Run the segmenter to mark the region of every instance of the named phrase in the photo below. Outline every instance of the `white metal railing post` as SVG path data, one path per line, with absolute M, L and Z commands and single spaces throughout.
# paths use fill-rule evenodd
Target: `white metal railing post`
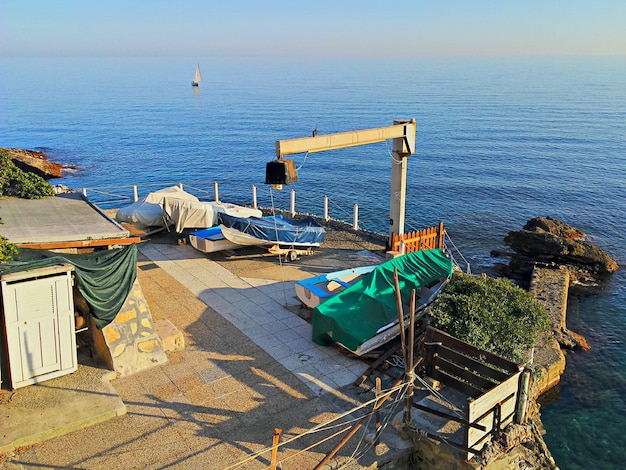
M 83 187 L 82 189 L 82 193 L 85 198 L 87 198 L 87 188 Z
M 295 217 L 296 211 L 295 212 L 296 191 L 292 189 L 291 192 L 290 210 L 292 218 L 293 217 Z
M 217 181 L 216 181 L 213 183 L 214 187 L 214 198 L 215 202 L 219 202 L 219 185 Z
M 178 187 L 182 190 L 184 189 L 183 184 L 184 183 L 180 182 L 178 183 Z
M 252 187 L 252 208 L 256 209 L 257 207 L 257 188 L 254 184 Z
M 328 196 L 325 195 L 324 198 L 324 207 L 323 216 L 325 221 L 328 221 L 329 219 L 329 209 L 328 211 L 329 200 Z
M 138 200 L 138 192 L 137 185 L 133 185 L 133 198 L 134 202 L 137 202 Z
M 359 230 L 358 219 L 358 204 L 355 203 L 354 205 L 354 209 L 353 226 L 354 230 Z

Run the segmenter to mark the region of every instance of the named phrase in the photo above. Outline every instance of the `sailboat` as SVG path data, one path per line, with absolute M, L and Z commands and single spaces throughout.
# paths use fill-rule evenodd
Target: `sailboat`
M 199 65 L 198 63 L 197 66 L 194 79 L 192 82 L 192 86 L 194 87 L 198 87 L 201 81 L 201 75 Z

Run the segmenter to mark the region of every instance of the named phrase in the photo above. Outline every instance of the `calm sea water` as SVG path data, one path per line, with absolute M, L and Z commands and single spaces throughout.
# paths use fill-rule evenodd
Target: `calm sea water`
M 190 86 L 197 59 L 0 59 L 0 147 L 44 148 L 56 161 L 80 167 L 59 181 L 73 188 L 154 184 L 150 191 L 177 182 L 220 182 L 221 199 L 249 203 L 252 184 L 268 195 L 264 182 L 265 163 L 274 158 L 276 140 L 309 135 L 315 127 L 320 134 L 391 125 L 394 119 L 417 118 L 417 154 L 410 158 L 407 217 L 409 227 L 422 228 L 443 220 L 456 245 L 472 263 L 473 272 L 489 271 L 496 261 L 488 253 L 502 246 L 503 236 L 536 216 L 555 216 L 585 231 L 593 242 L 606 250 L 624 267 L 626 260 L 626 59 L 442 59 L 335 61 L 200 60 L 204 80 L 199 90 Z M 621 268 L 599 295 L 571 298 L 567 325 L 587 338 L 593 349 L 569 354 L 562 382 L 542 411 L 548 445 L 562 469 L 622 468 L 626 459 L 626 352 L 626 276 Z M 353 203 L 359 204 L 363 227 L 383 233 L 387 230 L 391 157 L 385 143 L 295 157 L 301 179 L 295 186 L 299 207 L 321 214 L 323 194 L 331 197 L 331 215 L 349 220 Z M 271 194 L 286 209 L 288 190 Z

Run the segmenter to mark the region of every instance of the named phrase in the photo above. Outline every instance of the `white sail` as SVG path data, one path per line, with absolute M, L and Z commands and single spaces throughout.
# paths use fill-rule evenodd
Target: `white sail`
M 198 63 L 196 70 L 194 80 L 193 79 L 192 84 L 193 86 L 197 86 L 200 84 L 201 80 L 201 75 L 199 65 Z

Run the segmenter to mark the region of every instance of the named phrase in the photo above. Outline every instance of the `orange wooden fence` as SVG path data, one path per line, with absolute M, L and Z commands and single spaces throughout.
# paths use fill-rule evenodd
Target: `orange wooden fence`
M 404 253 L 439 248 L 443 248 L 444 244 L 444 225 L 441 221 L 438 226 L 428 228 L 399 235 L 395 233 L 392 234 L 392 238 L 391 249 L 394 251 L 401 251 L 401 244 L 404 243 Z

